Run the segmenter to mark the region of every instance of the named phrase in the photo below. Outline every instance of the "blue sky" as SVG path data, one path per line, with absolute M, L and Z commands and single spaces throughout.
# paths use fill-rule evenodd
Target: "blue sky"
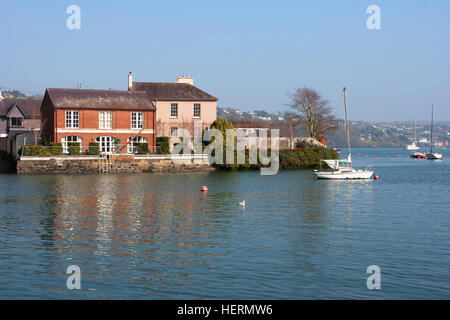
M 365 1 L 361 0 L 317 1 L 204 1 L 200 0 L 168 1 L 110 1 L 20 1 L 1 0 L 0 8 L 1 51 L 0 84 L 2 88 L 16 88 L 28 93 L 43 93 L 46 87 L 75 87 L 78 81 L 94 89 L 127 89 L 127 72 L 133 71 L 135 81 L 173 82 L 181 74 L 195 77 L 195 85 L 219 98 L 219 107 L 236 107 L 246 111 L 260 109 L 272 112 L 287 110 L 288 95 L 298 87 L 308 86 L 317 90 L 330 101 L 338 117 L 343 117 L 342 87 L 347 85 L 349 94 L 350 119 L 382 121 L 412 119 L 415 112 L 419 120 L 429 120 L 431 103 L 436 104 L 436 120 L 450 120 L 450 0 L 418 1 Z M 381 30 L 371 31 L 366 28 L 366 8 L 373 4 L 381 7 Z M 66 29 L 66 8 L 73 3 L 81 8 L 81 30 Z

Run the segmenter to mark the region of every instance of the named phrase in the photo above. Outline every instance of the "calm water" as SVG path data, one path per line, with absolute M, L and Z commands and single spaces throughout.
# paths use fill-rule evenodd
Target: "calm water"
M 450 299 L 450 152 L 443 150 L 446 161 L 409 160 L 407 151 L 395 149 L 354 149 L 354 167 L 372 165 L 381 179 L 377 181 L 317 181 L 310 170 L 286 171 L 270 177 L 260 176 L 258 172 L 233 172 L 190 174 L 57 175 L 31 176 L 0 175 L 0 298 L 33 298 L 180 299 L 307 299 L 312 298 L 339 299 L 421 298 Z M 366 286 L 366 268 L 373 264 L 381 266 L 381 291 L 369 291 Z M 71 291 L 66 288 L 66 267 L 74 264 L 82 268 L 81 289 Z M 208 195 L 199 192 L 201 185 L 208 185 Z M 245 199 L 247 204 L 245 210 L 236 204 Z

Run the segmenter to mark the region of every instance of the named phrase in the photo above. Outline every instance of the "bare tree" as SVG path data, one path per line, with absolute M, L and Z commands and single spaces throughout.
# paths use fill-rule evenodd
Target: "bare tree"
M 167 127 L 167 123 L 162 121 L 161 117 L 157 122 L 157 135 L 160 136 L 166 136 Z
M 294 149 L 294 141 L 296 137 L 297 126 L 298 126 L 301 120 L 301 118 L 298 114 L 294 112 L 290 112 L 286 111 L 283 115 L 284 121 L 284 126 L 286 127 L 288 136 L 289 138 L 289 145 L 290 149 Z
M 301 124 L 311 137 L 317 140 L 324 137 L 329 130 L 333 129 L 336 125 L 334 115 L 332 115 L 332 111 L 328 104 L 329 104 L 329 100 L 324 100 L 320 94 L 316 90 L 304 87 L 297 90 L 291 97 L 291 108 L 299 112 L 301 116 Z

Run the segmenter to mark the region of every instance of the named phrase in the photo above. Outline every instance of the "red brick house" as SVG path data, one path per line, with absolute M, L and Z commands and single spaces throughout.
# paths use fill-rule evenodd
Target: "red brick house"
M 109 90 L 59 89 L 48 88 L 46 92 L 41 107 L 41 137 L 50 142 L 62 142 L 64 151 L 67 152 L 69 142 L 79 142 L 83 151 L 87 150 L 90 142 L 100 142 L 100 151 L 108 153 L 134 153 L 133 143 L 147 143 L 151 152 L 156 143 L 155 126 L 155 117 L 156 107 L 150 100 L 145 92 L 135 91 L 136 92 Z

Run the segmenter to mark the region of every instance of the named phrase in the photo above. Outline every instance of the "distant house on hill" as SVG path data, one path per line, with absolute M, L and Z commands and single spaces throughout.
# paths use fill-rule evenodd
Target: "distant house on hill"
M 12 158 L 16 158 L 17 152 L 23 144 L 35 144 L 40 135 L 40 108 L 42 101 L 41 99 L 4 99 L 3 96 L 0 100 L 0 150 L 4 156 L 11 156 Z
M 151 152 L 156 143 L 155 128 L 155 106 L 150 100 L 145 92 L 137 91 L 96 90 L 74 89 L 54 89 L 48 88 L 45 94 L 41 109 L 42 125 L 42 136 L 50 142 L 62 142 L 65 153 L 68 148 L 68 142 L 79 142 L 82 150 L 87 150 L 90 142 L 99 142 L 101 152 L 108 153 L 134 153 L 134 143 L 147 143 Z
M 134 82 L 131 72 L 128 76 L 128 89 L 131 91 L 145 91 L 152 102 L 156 107 L 156 116 L 157 136 L 171 136 L 175 129 L 188 129 L 192 137 L 193 136 L 194 120 L 202 120 L 202 129 L 209 128 L 212 123 L 217 119 L 217 104 L 218 98 L 211 95 L 194 86 L 194 79 L 190 77 L 181 77 L 177 79 L 175 83 L 138 82 Z

